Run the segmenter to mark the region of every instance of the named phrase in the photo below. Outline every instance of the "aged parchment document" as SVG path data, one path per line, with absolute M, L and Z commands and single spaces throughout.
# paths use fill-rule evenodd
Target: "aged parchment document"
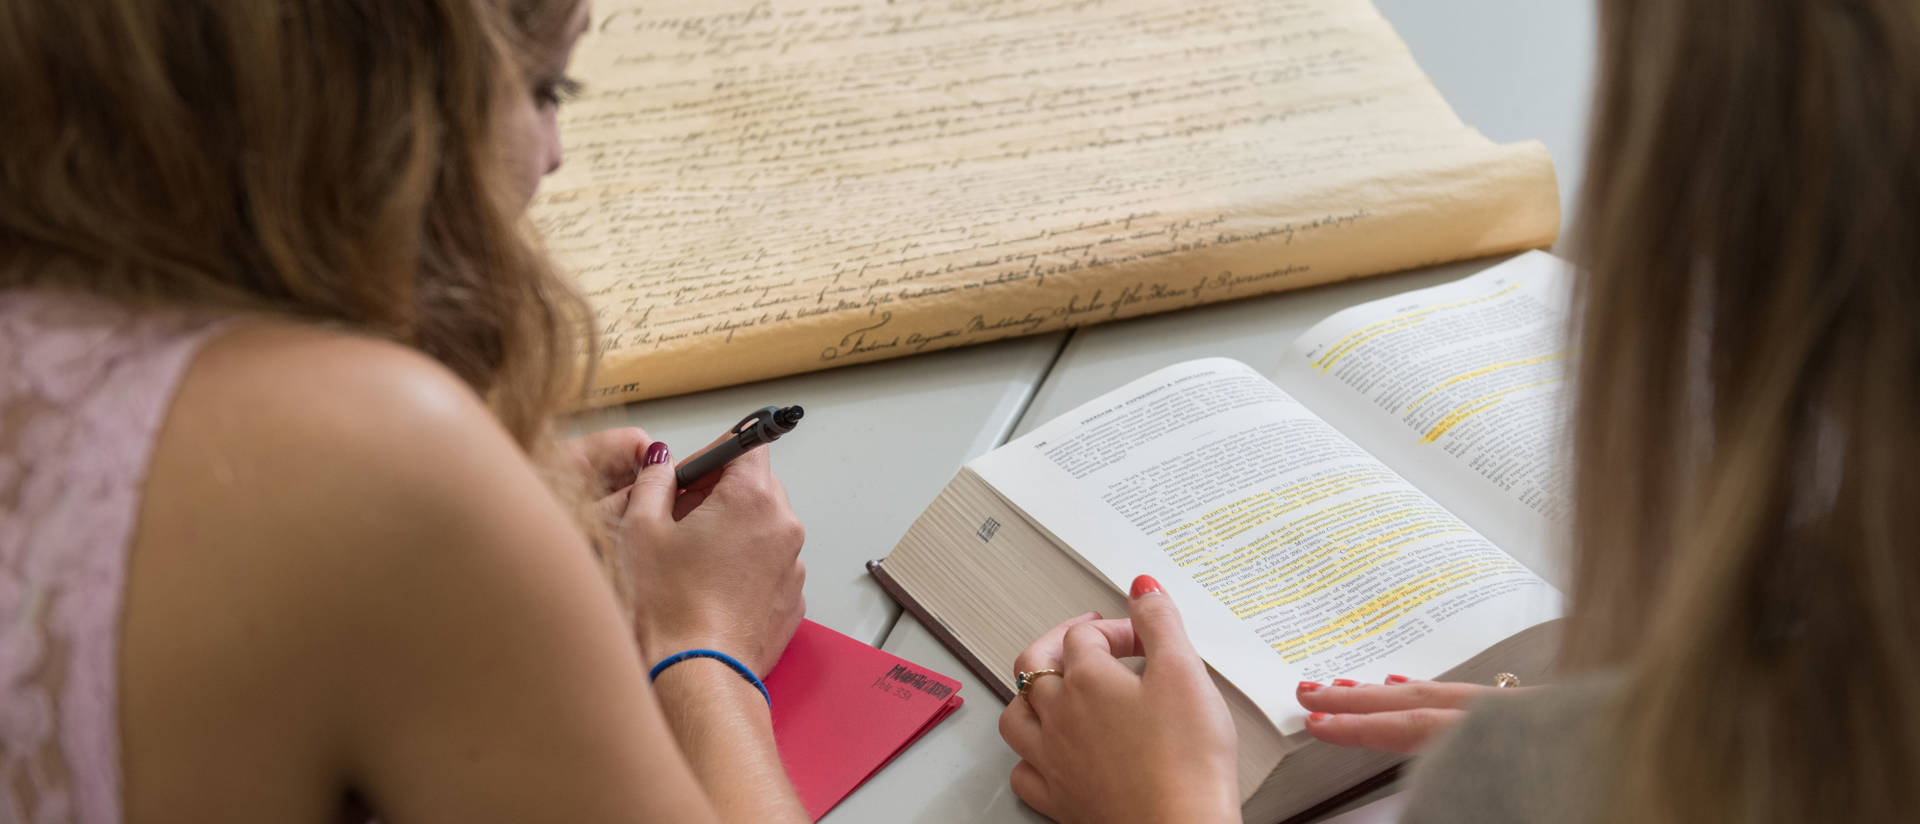
M 594 300 L 604 354 L 589 403 L 616 403 L 1034 333 L 1550 243 L 1561 221 L 1552 164 L 1540 144 L 1495 145 L 1458 120 L 1369 0 L 596 0 L 594 29 L 582 40 L 574 67 L 589 89 L 562 114 L 567 159 L 534 206 L 550 250 Z

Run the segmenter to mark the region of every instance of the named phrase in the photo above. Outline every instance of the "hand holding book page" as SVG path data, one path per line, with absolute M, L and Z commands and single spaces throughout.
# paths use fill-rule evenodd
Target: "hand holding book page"
M 1201 656 L 1236 685 L 1286 734 L 1301 730 L 1304 713 L 1293 698 L 1293 684 L 1343 676 L 1378 682 L 1391 672 L 1433 676 L 1520 630 L 1559 616 L 1562 600 L 1556 590 L 1252 369 L 1235 361 L 1209 358 L 1163 369 L 1099 401 L 1083 406 L 970 464 L 981 476 L 1116 586 L 1142 572 L 1157 577 L 1181 605 Z
M 875 0 L 598 0 L 596 25 L 575 58 L 590 90 L 563 112 L 568 163 L 548 180 L 534 212 L 557 259 L 576 276 L 595 304 L 604 353 L 591 402 L 619 402 L 1075 326 L 1551 242 L 1560 220 L 1551 164 L 1538 143 L 1496 146 L 1457 119 L 1368 0 L 985 0 L 945 3 Z

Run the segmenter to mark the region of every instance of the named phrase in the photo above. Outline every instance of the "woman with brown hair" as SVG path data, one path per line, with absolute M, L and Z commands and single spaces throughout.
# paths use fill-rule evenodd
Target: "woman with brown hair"
M 800 529 L 762 450 L 732 463 L 715 482 L 677 497 L 667 448 L 630 429 L 558 445 L 550 434 L 556 409 L 579 392 L 586 308 L 529 241 L 522 215 L 540 177 L 560 161 L 553 121 L 572 44 L 588 24 L 585 0 L 87 0 L 0 4 L 0 401 L 0 821 L 334 821 L 350 811 L 394 821 L 682 821 L 802 819 L 776 755 L 764 696 L 722 658 L 695 657 L 648 675 L 649 667 L 682 650 L 720 650 L 748 672 L 766 672 L 801 616 Z
M 1486 687 L 1416 683 L 1301 688 L 1310 733 L 1330 742 L 1412 751 L 1445 729 L 1416 767 L 1406 821 L 1885 821 L 1910 819 L 1920 807 L 1920 567 L 1911 517 L 1920 495 L 1920 31 L 1920 5 L 1906 0 L 1844 0 L 1735 4 L 1671 0 L 1602 0 L 1601 74 L 1575 256 L 1579 266 L 1572 546 L 1576 567 L 1562 660 L 1567 685 L 1495 695 Z M 1035 642 L 1018 669 L 1064 668 L 1065 677 L 1041 679 L 1002 716 L 1002 734 L 1023 760 L 1011 776 L 1015 793 L 1058 820 L 1237 820 L 1232 728 L 1165 595 L 1148 581 L 1136 586 L 1133 623 L 1078 620 Z M 1111 660 L 1141 650 L 1149 661 L 1140 676 Z

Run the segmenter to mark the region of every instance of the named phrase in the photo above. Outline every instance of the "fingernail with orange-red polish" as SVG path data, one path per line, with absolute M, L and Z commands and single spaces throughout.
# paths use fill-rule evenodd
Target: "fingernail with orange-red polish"
M 1300 681 L 1297 687 L 1297 691 L 1301 693 L 1308 693 L 1319 689 L 1323 686 L 1318 683 L 1310 681 Z
M 1163 589 L 1155 579 L 1148 575 L 1140 575 L 1133 581 L 1129 597 L 1136 599 L 1150 593 L 1162 593 Z
M 1352 687 L 1359 686 L 1357 682 L 1351 679 L 1340 678 L 1332 680 L 1332 685 L 1340 687 Z
M 1319 722 L 1325 720 L 1328 716 L 1328 714 L 1323 712 L 1316 712 L 1309 715 L 1309 721 L 1314 722 Z
M 653 466 L 666 462 L 669 456 L 669 446 L 663 442 L 654 442 L 647 449 L 644 461 L 644 466 Z
M 1385 680 L 1387 684 L 1401 684 L 1406 683 L 1411 680 L 1406 676 L 1394 674 L 1389 674 Z

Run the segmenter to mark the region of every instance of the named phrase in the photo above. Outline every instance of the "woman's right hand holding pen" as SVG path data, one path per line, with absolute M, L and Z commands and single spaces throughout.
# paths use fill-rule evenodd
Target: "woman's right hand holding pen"
M 635 632 L 647 665 L 688 649 L 713 649 L 736 658 L 759 675 L 767 674 L 804 617 L 804 567 L 798 557 L 804 538 L 803 529 L 771 467 L 767 448 L 751 450 L 684 493 L 678 489 L 671 455 L 664 442 L 648 445 L 621 522 L 620 536 L 632 546 Z
M 671 454 L 664 442 L 647 445 L 620 524 L 620 538 L 629 542 L 634 606 L 634 631 L 644 665 L 650 668 L 678 653 L 699 649 L 721 652 L 761 677 L 773 667 L 802 620 L 804 568 L 798 558 L 805 534 L 769 464 L 768 449 L 752 449 L 684 493 L 678 488 Z M 680 749 L 723 821 L 802 822 L 808 817 L 788 785 L 773 737 L 769 699 L 763 698 L 758 685 L 714 659 L 693 657 L 667 666 L 653 681 L 653 690 Z

